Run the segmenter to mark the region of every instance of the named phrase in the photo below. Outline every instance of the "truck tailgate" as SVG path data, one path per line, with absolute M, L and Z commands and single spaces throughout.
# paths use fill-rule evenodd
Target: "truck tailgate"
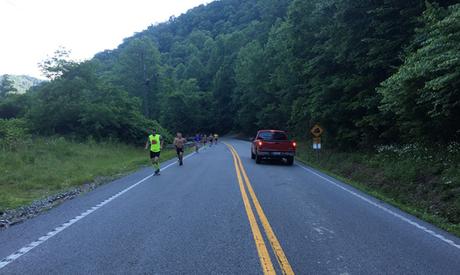
M 291 142 L 289 141 L 263 141 L 262 145 L 260 146 L 259 147 L 260 150 L 267 151 L 278 151 L 282 152 L 287 151 L 294 151 L 295 149 Z

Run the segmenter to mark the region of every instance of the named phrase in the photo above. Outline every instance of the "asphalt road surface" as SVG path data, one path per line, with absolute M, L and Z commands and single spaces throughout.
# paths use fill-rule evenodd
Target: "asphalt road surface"
M 152 169 L 146 168 L 67 202 L 39 216 L 0 232 L 0 274 L 243 274 L 453 274 L 460 274 L 460 239 L 362 193 L 313 169 L 299 165 L 289 166 L 274 163 L 256 164 L 250 157 L 250 144 L 244 141 L 228 140 L 222 143 L 189 156 L 182 167 L 172 161 L 165 163 L 161 176 L 152 178 Z

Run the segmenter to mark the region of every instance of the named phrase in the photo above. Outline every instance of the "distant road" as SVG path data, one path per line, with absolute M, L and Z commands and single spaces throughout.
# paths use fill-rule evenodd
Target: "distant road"
M 274 163 L 256 164 L 250 157 L 250 144 L 244 141 L 226 140 L 227 145 L 222 143 L 189 156 L 182 168 L 172 161 L 165 163 L 161 176 L 152 178 L 152 169 L 146 168 L 60 205 L 44 214 L 0 232 L 0 274 L 218 274 L 427 274 L 460 274 L 460 239 L 362 193 L 313 169 L 299 165 L 289 166 Z

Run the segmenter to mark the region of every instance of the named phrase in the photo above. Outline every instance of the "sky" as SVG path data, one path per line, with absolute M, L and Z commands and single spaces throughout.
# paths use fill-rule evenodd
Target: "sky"
M 208 3 L 212 0 L 0 0 L 0 75 L 7 74 L 22 74 L 29 75 L 43 79 L 37 64 L 53 54 L 61 46 L 71 51 L 71 59 L 76 60 L 83 60 L 92 58 L 96 53 L 108 49 L 114 49 L 121 43 L 123 39 L 143 30 L 149 26 L 166 21 L 172 15 L 177 16 L 196 6 Z

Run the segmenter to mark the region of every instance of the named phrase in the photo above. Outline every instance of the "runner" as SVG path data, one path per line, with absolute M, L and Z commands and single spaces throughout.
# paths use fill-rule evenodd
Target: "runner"
M 206 148 L 207 138 L 206 134 L 202 134 L 201 138 L 203 139 L 201 141 L 203 145 L 203 148 Z
M 213 143 L 213 135 L 211 134 L 209 134 L 208 138 L 209 146 L 212 147 Z
M 182 137 L 182 135 L 179 131 L 176 135 L 176 136 L 173 143 L 176 149 L 177 156 L 179 161 L 179 165 L 182 166 L 183 164 L 184 144 L 185 146 L 186 140 L 186 139 Z
M 162 137 L 158 134 L 157 134 L 155 129 L 151 129 L 151 133 L 149 136 L 145 146 L 145 149 L 149 149 L 149 145 L 150 147 L 150 158 L 155 171 L 154 176 L 160 175 L 160 165 L 159 161 L 161 150 L 163 147 L 163 141 Z
M 218 135 L 216 132 L 214 135 L 214 141 L 217 146 L 219 136 Z
M 197 133 L 194 139 L 195 145 L 195 152 L 198 153 L 199 153 L 199 146 L 201 139 L 200 135 L 201 134 Z

